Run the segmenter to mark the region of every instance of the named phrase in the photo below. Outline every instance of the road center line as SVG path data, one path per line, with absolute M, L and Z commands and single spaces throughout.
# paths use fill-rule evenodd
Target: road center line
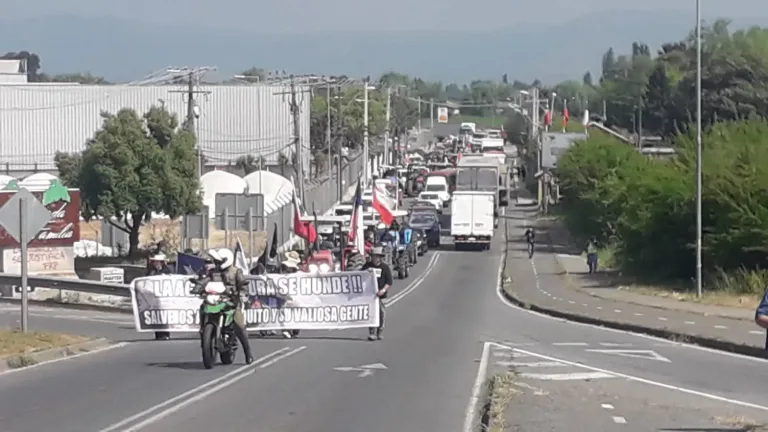
M 123 431 L 124 432 L 135 432 L 140 430 L 147 426 L 165 418 L 192 404 L 201 400 L 255 373 L 255 367 L 245 372 L 236 376 L 213 387 L 209 388 L 190 398 L 169 407 Z M 280 355 L 265 363 L 258 366 L 259 369 L 263 369 L 277 362 L 305 350 L 307 346 L 301 346 Z
M 275 357 L 282 355 L 289 351 L 290 347 L 285 347 L 257 359 L 250 365 L 246 365 L 238 368 L 224 375 L 200 385 L 163 402 L 148 409 L 135 414 L 119 422 L 100 430 L 99 432 L 113 432 L 145 416 L 169 406 L 172 406 L 185 398 L 192 396 L 208 387 L 216 385 L 239 374 L 247 373 L 246 371 L 254 369 L 262 364 L 271 360 Z
M 440 253 L 438 252 L 432 256 L 428 265 L 419 277 L 408 285 L 404 290 L 398 293 L 389 299 L 385 302 L 385 306 L 389 306 L 393 305 L 399 301 L 419 287 L 429 275 L 436 265 L 440 257 Z

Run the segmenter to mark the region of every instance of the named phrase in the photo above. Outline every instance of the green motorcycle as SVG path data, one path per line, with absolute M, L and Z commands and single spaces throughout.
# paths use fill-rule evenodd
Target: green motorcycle
M 203 304 L 201 308 L 201 329 L 200 333 L 203 364 L 206 369 L 211 369 L 215 365 L 217 352 L 222 363 L 228 365 L 234 362 L 238 344 L 234 329 L 234 316 L 237 306 L 228 296 L 226 286 L 220 282 L 209 281 L 205 285 L 200 295 L 203 300 Z

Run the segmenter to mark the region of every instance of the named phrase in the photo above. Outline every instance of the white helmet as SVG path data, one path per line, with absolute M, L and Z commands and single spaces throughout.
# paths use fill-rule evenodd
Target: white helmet
M 233 264 L 234 260 L 234 256 L 233 252 L 228 249 L 224 248 L 218 249 L 210 249 L 206 252 L 213 260 L 219 264 L 219 268 L 223 269 L 227 269 Z
M 234 262 L 234 253 L 230 249 L 222 248 L 218 250 L 219 257 L 221 257 L 221 261 L 220 268 L 223 270 L 228 268 L 232 266 Z

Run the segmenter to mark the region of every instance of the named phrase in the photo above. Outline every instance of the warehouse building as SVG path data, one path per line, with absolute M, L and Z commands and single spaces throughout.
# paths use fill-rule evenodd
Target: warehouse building
M 0 172 L 18 178 L 33 172 L 55 172 L 54 155 L 57 151 L 79 153 L 102 124 L 101 112 L 115 113 L 123 108 L 132 108 L 141 114 L 154 105 L 163 105 L 182 120 L 187 116 L 187 94 L 185 85 L 149 85 L 145 86 L 119 85 L 40 84 L 14 83 L 11 78 L 4 80 L 4 69 L 0 67 L 0 163 Z M 263 85 L 212 85 L 195 88 L 198 119 L 196 125 L 199 142 L 207 165 L 220 166 L 229 165 L 240 156 L 251 155 L 263 157 L 266 164 L 277 164 L 280 152 L 289 157 L 293 152 L 293 119 L 289 103 L 289 86 Z M 298 89 L 300 108 L 299 125 L 302 148 L 309 149 L 310 104 L 309 95 Z M 303 164 L 309 165 L 308 150 Z

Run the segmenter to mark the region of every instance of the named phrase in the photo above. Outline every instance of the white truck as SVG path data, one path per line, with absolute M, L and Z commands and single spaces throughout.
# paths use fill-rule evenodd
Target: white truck
M 466 246 L 477 245 L 484 249 L 489 249 L 494 232 L 494 216 L 496 193 L 491 191 L 455 191 L 452 198 L 451 213 L 451 234 L 454 239 L 455 250 L 459 250 Z

